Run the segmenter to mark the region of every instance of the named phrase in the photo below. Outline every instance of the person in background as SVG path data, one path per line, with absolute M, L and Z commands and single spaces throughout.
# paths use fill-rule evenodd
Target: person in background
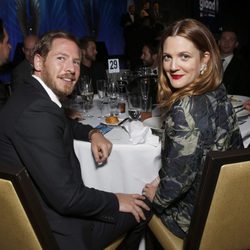
M 0 19 L 0 69 L 8 62 L 9 58 L 10 50 L 11 50 L 11 46 L 9 43 L 9 37 L 7 32 L 4 26 L 2 19 Z M 5 85 L 0 83 L 0 109 L 4 105 L 7 99 L 8 94 Z
M 0 19 L 0 67 L 6 63 L 8 61 L 11 48 L 11 45 L 9 43 L 9 37 L 7 32 L 5 28 L 4 27 L 2 19 Z
M 101 79 L 107 79 L 106 68 L 104 63 L 98 62 L 96 60 L 97 53 L 98 53 L 95 40 L 93 38 L 89 37 L 84 37 L 79 40 L 79 43 L 82 55 L 81 68 L 80 72 L 81 72 L 79 80 L 80 81 L 81 76 L 86 75 L 91 79 L 93 85 L 94 91 L 94 93 L 98 93 L 97 92 L 96 80 Z M 77 92 L 77 88 L 76 87 L 76 90 Z M 77 87 L 77 83 L 76 86 Z
M 151 216 L 146 198 L 139 194 L 110 193 L 85 186 L 82 180 L 80 165 L 73 148 L 73 139 L 90 141 L 93 156 L 97 164 L 106 161 L 112 149 L 112 144 L 97 130 L 88 125 L 84 125 L 67 118 L 64 113 L 60 100 L 71 93 L 80 75 L 81 52 L 75 37 L 67 33 L 58 31 L 45 34 L 36 45 L 34 52 L 34 70 L 33 75 L 24 80 L 22 88 L 17 88 L 0 112 L 0 163 L 9 168 L 14 165 L 20 165 L 25 166 L 34 184 L 42 206 L 46 214 L 54 236 L 61 250 L 82 249 L 103 249 L 120 236 L 126 234 L 125 239 L 117 249 L 133 249 L 137 250 L 141 239 L 144 233 L 146 225 Z
M 140 12 L 140 18 L 149 17 L 150 15 L 150 2 L 146 0 L 145 0 L 142 5 L 142 8 Z
M 159 53 L 159 97 L 160 105 L 165 112 L 163 116 L 165 125 L 162 144 L 162 165 L 157 178 L 143 187 L 143 193 L 153 204 L 153 210 L 161 219 L 164 225 L 173 233 L 180 238 L 184 238 L 188 231 L 198 189 L 206 156 L 210 150 L 220 151 L 243 148 L 243 144 L 236 116 L 224 86 L 221 82 L 222 76 L 220 53 L 214 37 L 205 25 L 194 19 L 182 19 L 168 26 L 161 39 Z
M 148 67 L 152 69 L 153 72 L 154 70 L 155 74 L 157 74 L 158 68 L 158 48 L 159 42 L 156 40 L 151 40 L 149 41 L 144 43 L 143 47 L 142 48 L 141 59 L 144 67 Z
M 224 29 L 219 39 L 218 44 L 220 49 L 221 57 L 223 68 L 223 82 L 229 94 L 236 95 L 245 95 L 249 90 L 250 82 L 250 78 L 249 74 L 245 74 L 250 70 L 250 64 L 245 60 L 241 57 L 237 51 L 239 44 L 236 31 L 232 29 Z
M 24 39 L 22 50 L 24 54 L 25 59 L 21 62 L 13 69 L 12 74 L 12 89 L 14 90 L 19 84 L 23 82 L 23 78 L 24 79 L 31 76 L 33 67 L 33 57 L 32 53 L 36 43 L 37 43 L 39 39 L 38 36 L 31 34 L 32 35 L 27 35 Z
M 141 59 L 144 67 L 149 68 L 151 72 L 151 75 L 149 79 L 150 85 L 149 96 L 151 97 L 153 106 L 154 105 L 157 104 L 157 88 L 158 68 L 158 57 L 159 41 L 157 40 L 151 40 L 149 41 L 144 43 L 142 50 Z
M 123 14 L 121 18 L 121 25 L 124 29 L 125 28 L 132 25 L 137 22 L 138 17 L 135 10 L 136 10 L 135 5 L 136 4 L 133 3 L 129 4 L 128 8 L 127 13 Z
M 154 23 L 161 23 L 162 21 L 162 14 L 160 10 L 160 5 L 158 1 L 154 1 L 152 4 L 151 13 L 150 12 L 151 18 L 152 18 Z

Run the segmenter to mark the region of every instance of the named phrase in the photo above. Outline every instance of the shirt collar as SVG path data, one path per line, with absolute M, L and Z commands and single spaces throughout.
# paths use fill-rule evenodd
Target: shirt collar
M 52 101 L 56 104 L 57 104 L 61 109 L 62 105 L 58 98 L 50 88 L 44 83 L 42 79 L 35 75 L 32 75 L 32 77 L 33 77 L 40 83 L 47 93 Z
M 233 57 L 233 54 L 230 55 L 223 58 L 228 64 L 232 59 Z

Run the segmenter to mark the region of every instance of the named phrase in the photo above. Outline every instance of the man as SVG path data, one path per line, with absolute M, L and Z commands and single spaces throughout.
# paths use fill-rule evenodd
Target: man
M 31 35 L 33 34 L 26 36 L 24 39 L 22 50 L 24 54 L 25 57 L 24 60 L 15 67 L 12 72 L 12 88 L 15 89 L 21 82 L 22 84 L 23 79 L 27 78 L 27 77 L 31 76 L 33 65 L 33 59 L 32 52 L 38 40 L 38 37 L 35 35 Z
M 0 19 L 0 68 L 5 64 L 8 62 L 11 46 L 9 43 L 9 39 L 8 34 L 4 27 L 2 19 Z M 0 108 L 5 104 L 8 94 L 6 89 L 6 85 L 2 84 L 0 84 Z
M 148 67 L 156 74 L 157 74 L 158 68 L 158 43 L 160 43 L 156 40 L 152 40 L 152 41 L 145 42 L 142 48 L 141 59 L 144 67 Z
M 82 75 L 88 75 L 92 82 L 94 90 L 94 93 L 97 93 L 97 90 L 96 81 L 100 79 L 107 79 L 105 65 L 100 62 L 96 62 L 97 50 L 96 43 L 94 39 L 90 37 L 84 37 L 79 40 L 79 42 L 82 54 L 81 71 L 80 79 Z
M 151 213 L 148 206 L 144 202 L 144 196 L 137 194 L 115 194 L 97 190 L 85 186 L 82 180 L 79 162 L 74 152 L 73 145 L 73 138 L 80 140 L 90 140 L 93 155 L 98 164 L 106 160 L 111 150 L 111 143 L 104 138 L 102 134 L 88 125 L 83 125 L 72 120 L 67 119 L 61 107 L 60 99 L 69 95 L 72 91 L 80 74 L 80 67 L 81 53 L 74 37 L 64 32 L 51 32 L 44 35 L 38 43 L 34 51 L 34 75 L 24 81 L 23 87 L 16 90 L 0 113 L 0 162 L 7 167 L 14 165 L 25 165 L 33 181 L 52 230 L 60 248 L 65 250 L 102 249 L 121 235 L 128 233 L 120 249 L 138 249 L 139 242 Z
M 226 87 L 229 94 L 238 95 L 246 95 L 249 89 L 250 79 L 249 74 L 245 73 L 249 71 L 250 67 L 248 62 L 238 55 L 236 51 L 239 45 L 236 32 L 231 29 L 225 29 L 222 33 L 218 43 L 220 49 L 223 67 L 223 82 Z
M 135 5 L 136 4 L 132 3 L 130 4 L 129 4 L 128 8 L 127 13 L 123 14 L 121 18 L 121 24 L 124 29 L 126 27 L 132 25 L 137 21 L 138 17 L 136 14 L 135 9 L 136 11 L 135 6 Z
M 144 67 L 148 68 L 147 69 L 138 69 L 141 70 L 145 70 L 142 74 L 142 75 L 146 74 L 144 81 L 141 77 L 140 77 L 131 82 L 128 86 L 128 90 L 131 92 L 140 94 L 141 92 L 141 86 L 142 82 L 143 82 L 150 85 L 149 90 L 149 96 L 152 100 L 153 105 L 157 104 L 157 86 L 158 64 L 158 43 L 160 43 L 156 40 L 152 40 L 145 42 L 142 48 L 141 57 L 140 57 L 142 61 Z M 147 72 L 148 70 L 149 69 L 150 72 Z
M 5 29 L 3 23 L 2 19 L 0 19 L 0 66 L 1 66 L 7 62 L 9 58 L 10 48 L 11 50 L 11 45 L 9 43 L 9 39 L 8 34 Z

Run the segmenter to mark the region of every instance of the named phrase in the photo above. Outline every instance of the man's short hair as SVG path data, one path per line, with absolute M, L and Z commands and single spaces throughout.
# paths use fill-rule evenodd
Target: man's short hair
M 86 50 L 88 48 L 88 44 L 91 42 L 92 42 L 96 43 L 95 39 L 92 37 L 83 37 L 79 39 L 79 43 L 80 49 L 82 49 Z
M 63 38 L 69 40 L 73 42 L 79 47 L 79 44 L 76 38 L 71 34 L 67 32 L 61 31 L 51 31 L 46 33 L 42 36 L 42 37 L 37 43 L 33 51 L 33 56 L 36 54 L 38 54 L 45 58 L 46 58 L 48 54 L 51 49 L 52 43 L 55 39 Z
M 159 41 L 154 39 L 150 40 L 148 40 L 144 43 L 145 44 L 143 45 L 148 47 L 151 54 L 158 54 L 159 46 Z

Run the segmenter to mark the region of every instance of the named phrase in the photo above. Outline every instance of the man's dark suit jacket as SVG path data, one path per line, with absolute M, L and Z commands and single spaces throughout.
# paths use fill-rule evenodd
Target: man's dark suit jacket
M 223 78 L 223 82 L 229 94 L 238 95 L 243 95 L 247 96 L 250 95 L 250 73 L 249 75 L 250 68 L 250 64 L 237 55 L 234 55 L 232 59 L 228 65 L 224 73 Z
M 52 230 L 61 249 L 91 249 L 88 240 L 91 239 L 90 233 L 92 225 L 91 219 L 114 223 L 118 215 L 119 206 L 118 201 L 115 195 L 111 193 L 96 190 L 85 186 L 82 180 L 79 162 L 74 152 L 73 143 L 73 137 L 77 139 L 86 140 L 91 127 L 82 125 L 76 122 L 70 121 L 65 117 L 63 109 L 53 102 L 38 81 L 31 76 L 28 81 L 24 83 L 22 87 L 18 88 L 1 111 L 0 116 L 0 162 L 8 167 L 15 165 L 22 165 L 26 167 L 33 181 L 42 204 L 47 216 Z

